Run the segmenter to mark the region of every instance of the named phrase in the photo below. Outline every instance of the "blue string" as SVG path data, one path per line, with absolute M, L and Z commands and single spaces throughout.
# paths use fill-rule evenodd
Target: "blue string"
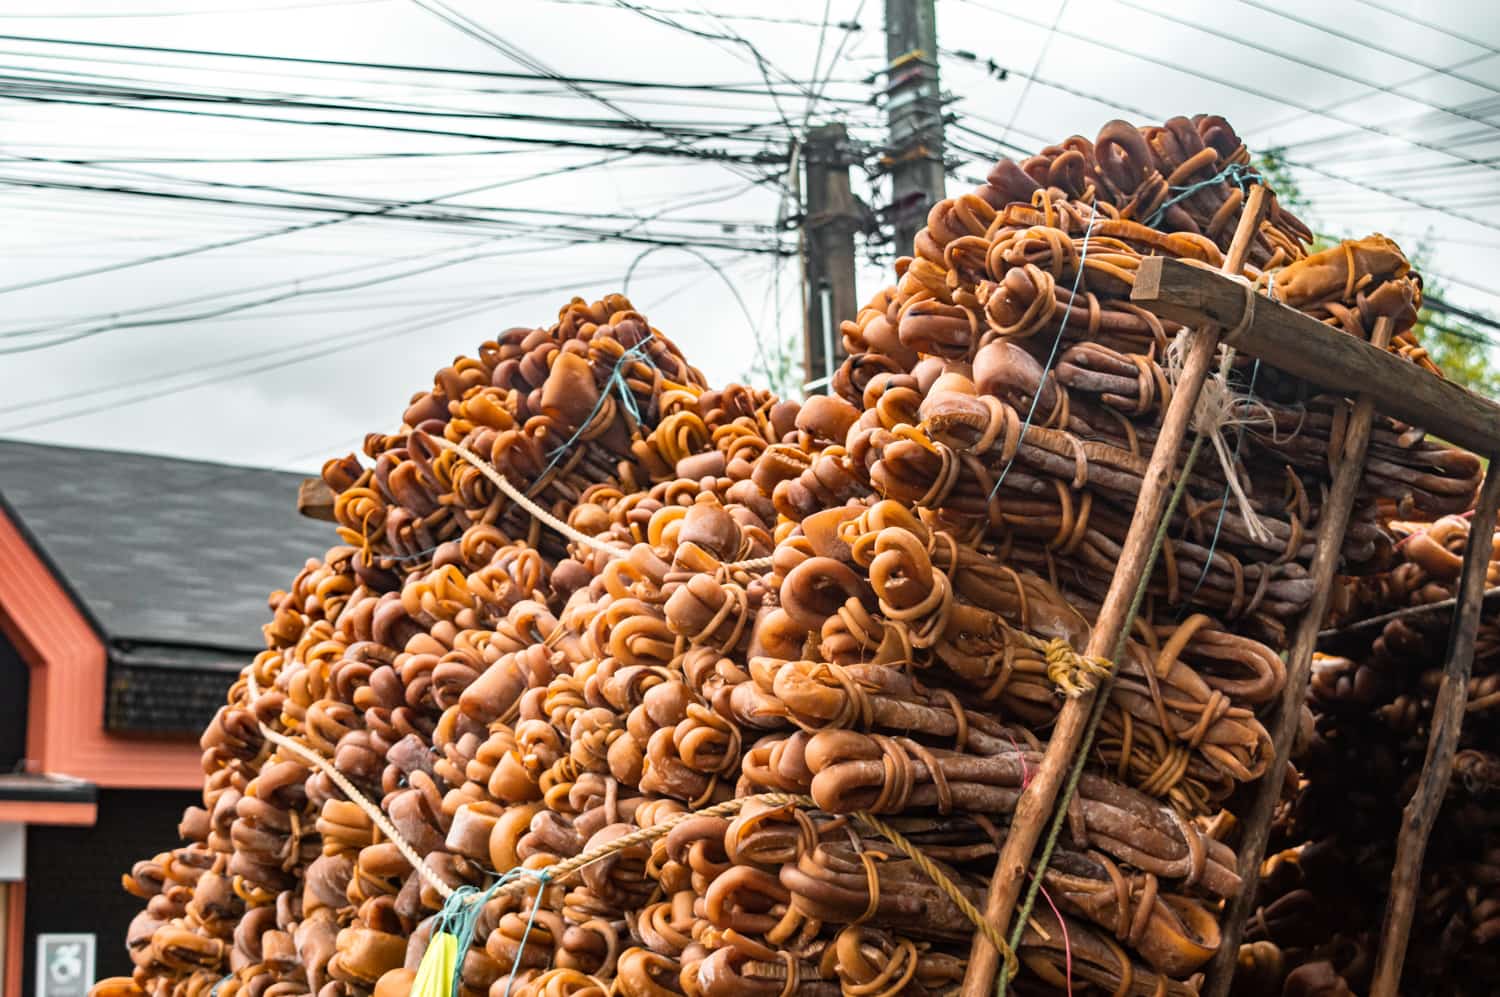
M 538 894 L 531 907 L 526 925 L 515 956 L 512 963 L 512 968 L 508 977 L 503 997 L 510 997 L 513 985 L 531 932 L 533 927 L 541 900 L 541 893 L 539 888 Z M 544 871 L 539 873 L 535 873 L 543 888 L 549 878 Z
M 218 980 L 208 993 L 208 997 L 216 997 L 223 985 L 229 981 L 235 978 L 235 973 L 230 973 Z
M 1207 179 L 1183 186 L 1175 186 L 1168 189 L 1178 193 L 1163 203 L 1145 223 L 1148 227 L 1155 228 L 1167 210 L 1201 190 L 1227 180 L 1244 192 L 1250 182 L 1259 176 L 1255 169 L 1247 164 L 1229 163 L 1221 171 Z
M 548 475 L 579 440 L 582 434 L 592 423 L 612 391 L 617 391 L 624 407 L 637 424 L 642 420 L 636 400 L 625 379 L 624 368 L 628 361 L 640 360 L 655 370 L 659 370 L 645 349 L 654 337 L 648 337 L 623 353 L 617 360 L 591 412 L 568 439 L 550 452 L 550 459 L 535 481 L 540 482 Z
M 550 880 L 549 872 L 516 867 L 503 875 L 483 891 L 468 885 L 460 886 L 448 898 L 435 918 L 432 936 L 445 932 L 454 936 L 456 941 L 456 956 L 450 992 L 453 996 L 460 993 L 461 976 L 465 956 L 472 945 L 478 919 L 485 905 L 500 888 L 522 876 L 532 876 L 544 888 Z M 506 991 L 508 997 L 540 903 L 540 890 L 531 908 L 530 915 L 515 958 Z
M 594 407 L 575 432 L 564 442 L 549 452 L 549 461 L 525 493 L 530 497 L 536 488 L 557 465 L 592 423 L 612 391 L 617 391 L 623 406 L 637 424 L 641 422 L 641 414 L 634 395 L 625 379 L 624 368 L 628 361 L 640 360 L 655 370 L 660 370 L 646 351 L 646 347 L 655 337 L 648 337 L 623 353 L 617 360 Z M 435 553 L 442 544 L 406 555 L 381 555 L 386 559 L 398 562 L 418 560 Z
M 987 501 L 993 501 L 1018 455 L 1020 445 L 1031 426 L 1047 377 L 1051 373 L 1064 333 L 1070 311 L 1082 281 L 1088 252 L 1090 238 L 1095 218 L 1096 199 L 1091 203 L 1089 220 L 1086 227 L 1077 270 L 1063 314 L 1047 360 L 1017 441 L 1017 450 L 1006 463 L 989 494 Z

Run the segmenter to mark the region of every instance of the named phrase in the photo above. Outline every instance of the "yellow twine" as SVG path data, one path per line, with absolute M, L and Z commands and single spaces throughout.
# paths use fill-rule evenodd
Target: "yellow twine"
M 1013 976 L 1019 971 L 1019 961 L 1014 951 L 995 926 L 986 919 L 952 879 L 914 844 L 889 824 L 867 812 L 859 811 L 854 814 L 855 818 L 884 837 L 916 865 L 918 869 L 940 888 L 974 926 L 1001 954 L 1008 975 Z

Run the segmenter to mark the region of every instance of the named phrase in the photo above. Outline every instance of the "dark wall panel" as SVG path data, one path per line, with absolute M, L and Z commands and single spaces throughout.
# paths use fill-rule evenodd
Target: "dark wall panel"
M 121 877 L 138 861 L 180 844 L 176 828 L 185 807 L 201 801 L 198 793 L 178 791 L 100 790 L 98 802 L 98 824 L 91 828 L 30 826 L 27 833 L 23 994 L 34 993 L 34 953 L 38 932 L 87 932 L 96 934 L 96 976 L 101 977 L 128 975 L 132 968 L 124 943 L 127 926 L 146 903 L 122 890 Z
M 29 670 L 16 649 L 0 633 L 0 772 L 14 772 L 24 758 L 27 732 L 27 710 L 29 691 Z

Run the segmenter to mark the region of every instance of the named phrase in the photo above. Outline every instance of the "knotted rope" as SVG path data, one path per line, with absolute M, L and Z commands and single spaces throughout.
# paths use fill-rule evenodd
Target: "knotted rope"
M 1228 344 L 1253 321 L 1255 292 L 1253 284 L 1244 276 L 1232 277 L 1245 288 L 1246 301 L 1239 324 L 1221 337 L 1218 371 L 1205 380 L 1194 407 L 1191 423 L 1198 436 L 1209 440 L 1219 461 L 1228 492 L 1233 495 L 1249 537 L 1257 543 L 1269 544 L 1275 537 L 1261 520 L 1242 484 L 1236 461 L 1238 445 L 1232 450 L 1225 436 L 1225 429 L 1237 427 L 1241 430 L 1252 425 L 1276 425 L 1269 409 L 1251 395 L 1237 392 L 1229 382 L 1236 350 Z M 1164 371 L 1170 383 L 1176 385 L 1180 379 L 1191 333 L 1184 328 L 1168 346 L 1164 359 Z

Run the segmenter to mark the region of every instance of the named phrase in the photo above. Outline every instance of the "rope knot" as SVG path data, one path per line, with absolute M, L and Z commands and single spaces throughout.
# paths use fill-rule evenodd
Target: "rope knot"
M 1094 679 L 1109 675 L 1112 669 L 1109 660 L 1101 657 L 1082 655 L 1075 651 L 1066 639 L 1059 637 L 1047 641 L 1043 650 L 1047 666 L 1047 678 L 1069 698 L 1075 698 L 1094 688 Z

